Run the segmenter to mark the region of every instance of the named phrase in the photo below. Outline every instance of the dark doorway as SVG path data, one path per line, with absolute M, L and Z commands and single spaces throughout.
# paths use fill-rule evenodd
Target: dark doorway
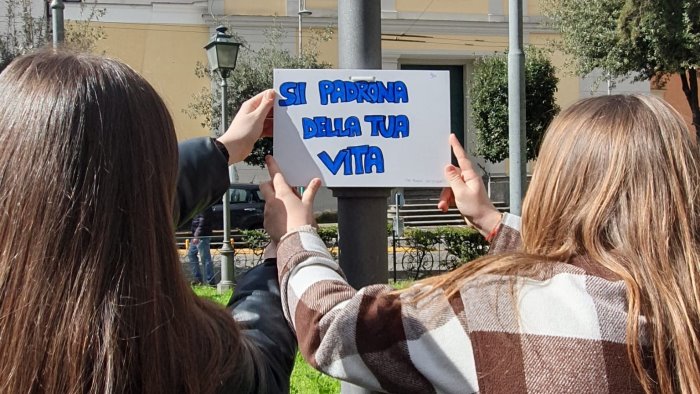
M 406 64 L 401 66 L 401 70 L 444 70 L 449 71 L 450 81 L 450 119 L 451 131 L 456 135 L 464 147 L 464 139 L 464 131 L 465 127 L 464 122 L 464 66 L 460 65 L 416 65 Z

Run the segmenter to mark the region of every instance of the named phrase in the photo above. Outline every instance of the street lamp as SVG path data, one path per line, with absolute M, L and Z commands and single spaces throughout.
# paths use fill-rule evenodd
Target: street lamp
M 52 44 L 54 48 L 58 48 L 62 44 L 64 40 L 64 12 L 65 6 L 62 0 L 53 0 L 50 5 L 51 9 L 52 27 Z
M 313 13 L 310 10 L 306 9 L 305 0 L 299 0 L 298 19 L 298 57 L 301 58 L 302 56 L 302 20 L 304 16 L 309 16 Z
M 238 51 L 241 44 L 233 41 L 231 35 L 226 34 L 227 28 L 223 26 L 216 27 L 216 33 L 205 47 L 211 72 L 217 71 L 220 77 L 221 97 L 221 134 L 225 132 L 228 125 L 227 100 L 227 79 L 232 71 L 235 69 Z M 230 220 L 230 190 L 228 187 L 223 198 L 223 227 L 224 231 L 221 250 L 220 248 L 221 262 L 221 280 L 217 287 L 219 293 L 233 288 L 233 283 L 232 278 L 236 278 L 233 263 L 234 251 L 230 242 L 231 235 Z M 229 183 L 231 183 L 231 172 L 229 169 Z

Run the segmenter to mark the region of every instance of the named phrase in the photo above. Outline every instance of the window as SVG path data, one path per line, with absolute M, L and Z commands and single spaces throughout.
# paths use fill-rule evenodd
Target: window
M 248 199 L 248 195 L 247 190 L 243 189 L 232 189 L 230 190 L 231 194 L 231 203 L 244 203 L 249 202 Z

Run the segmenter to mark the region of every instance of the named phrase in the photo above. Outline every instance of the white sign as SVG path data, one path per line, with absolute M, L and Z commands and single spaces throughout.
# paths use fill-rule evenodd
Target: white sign
M 279 69 L 274 71 L 274 87 L 277 93 L 274 110 L 274 155 L 287 181 L 293 186 L 306 186 L 312 178 L 319 177 L 327 187 L 441 187 L 447 185 L 442 171 L 451 159 L 448 138 L 450 131 L 449 75 L 447 71 L 321 70 L 295 70 Z

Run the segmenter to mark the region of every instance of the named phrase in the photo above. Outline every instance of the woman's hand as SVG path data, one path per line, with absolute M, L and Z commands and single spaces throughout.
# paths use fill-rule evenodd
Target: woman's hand
M 490 233 L 500 222 L 502 215 L 491 202 L 487 194 L 481 177 L 474 170 L 464 150 L 455 135 L 450 134 L 450 144 L 458 162 L 459 168 L 452 165 L 445 166 L 445 176 L 451 186 L 442 190 L 438 207 L 445 213 L 451 205 L 456 205 L 463 217 L 477 229 L 484 236 Z
M 276 162 L 272 156 L 266 156 L 266 162 L 271 180 L 270 182 L 263 183 L 260 187 L 266 201 L 264 215 L 264 227 L 273 242 L 278 243 L 281 237 L 291 230 L 306 225 L 317 226 L 313 215 L 313 200 L 321 184 L 320 179 L 316 178 L 312 179 L 301 197 L 287 184 Z
M 227 130 L 218 140 L 225 145 L 229 154 L 229 165 L 242 161 L 251 153 L 255 143 L 260 137 L 267 136 L 272 136 L 272 120 L 269 116 L 276 95 L 273 89 L 269 89 L 260 93 L 243 103 L 240 109 Z

